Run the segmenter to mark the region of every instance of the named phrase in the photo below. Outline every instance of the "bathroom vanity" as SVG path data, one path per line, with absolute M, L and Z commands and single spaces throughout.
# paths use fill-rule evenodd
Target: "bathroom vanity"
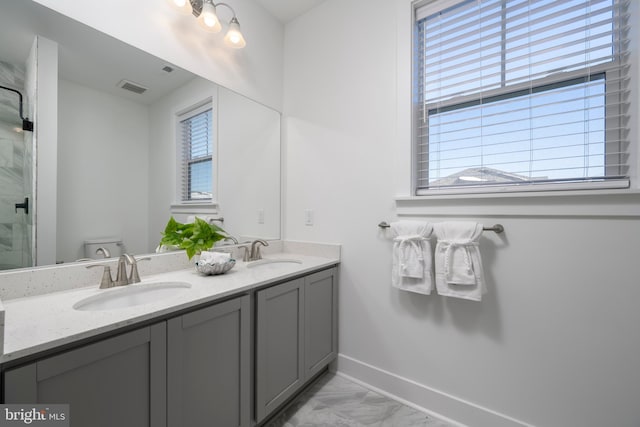
M 219 276 L 201 276 L 190 268 L 143 276 L 142 283 L 128 286 L 163 286 L 167 283 L 186 283 L 190 285 L 170 297 L 131 307 L 112 309 L 78 310 L 78 303 L 120 289 L 77 288 L 5 301 L 5 353 L 2 357 L 2 390 L 4 403 L 70 403 L 71 425 L 84 426 L 247 426 L 260 425 L 281 408 L 337 356 L 337 273 L 339 250 L 319 256 L 289 252 L 268 254 L 266 263 L 239 263 L 227 274 Z

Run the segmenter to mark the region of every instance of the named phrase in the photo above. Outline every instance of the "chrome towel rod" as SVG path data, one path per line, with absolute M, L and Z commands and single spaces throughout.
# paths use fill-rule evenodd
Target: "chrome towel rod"
M 500 224 L 496 224 L 490 227 L 483 227 L 483 231 L 492 231 L 499 234 L 500 233 L 504 232 L 504 226 Z M 383 228 L 383 229 L 390 228 L 390 224 L 385 221 L 383 221 L 378 224 L 378 227 Z

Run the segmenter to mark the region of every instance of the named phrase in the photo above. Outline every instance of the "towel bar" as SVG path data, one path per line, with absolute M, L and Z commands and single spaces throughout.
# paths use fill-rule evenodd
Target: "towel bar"
M 496 224 L 490 227 L 483 227 L 483 231 L 493 231 L 498 234 L 504 232 L 504 226 L 500 224 Z M 378 227 L 383 228 L 383 229 L 390 228 L 390 224 L 385 221 L 383 221 L 378 224 Z

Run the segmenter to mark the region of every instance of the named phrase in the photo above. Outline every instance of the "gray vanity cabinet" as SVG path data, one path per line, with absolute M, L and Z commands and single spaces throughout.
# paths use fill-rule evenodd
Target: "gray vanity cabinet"
M 302 357 L 304 349 L 304 279 L 298 279 L 256 292 L 256 420 L 260 421 L 295 393 L 304 381 L 304 370 Z
M 337 287 L 335 269 L 329 269 L 305 277 L 305 348 L 304 355 L 305 379 L 311 378 L 329 364 L 337 356 Z
M 256 292 L 256 421 L 260 422 L 300 389 L 305 382 L 326 367 L 335 357 L 337 350 L 337 298 L 336 269 L 329 269 Z
M 249 427 L 251 414 L 250 403 L 250 298 L 248 295 L 186 314 L 168 321 L 168 346 L 167 356 L 168 370 L 167 407 L 168 427 L 202 426 Z
M 153 325 L 112 337 L 5 371 L 4 376 L 5 403 L 55 403 L 70 404 L 71 425 L 86 427 L 179 427 L 192 426 L 249 427 L 251 419 L 251 333 L 250 296 L 246 295 L 193 311 Z
M 5 403 L 54 403 L 70 404 L 71 419 L 74 426 L 99 427 L 117 426 L 122 427 L 161 427 L 166 425 L 166 323 L 162 322 L 157 324 L 110 338 L 34 362 L 5 372 Z
M 254 420 L 259 423 L 288 400 L 336 357 L 337 349 L 337 268 L 330 268 L 225 301 L 195 309 L 138 329 L 89 343 L 14 367 L 2 366 L 4 403 L 26 403 L 69 404 L 71 425 L 86 427 L 250 427 Z

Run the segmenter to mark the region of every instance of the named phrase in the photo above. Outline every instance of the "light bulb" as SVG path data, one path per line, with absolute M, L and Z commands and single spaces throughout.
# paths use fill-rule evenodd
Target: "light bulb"
M 189 0 L 167 0 L 167 3 L 176 11 L 182 14 L 187 15 L 192 14 L 192 8 L 191 4 Z
M 225 44 L 233 48 L 243 48 L 246 46 L 246 42 L 241 32 L 238 20 L 234 17 L 230 22 L 228 31 L 224 39 Z
M 215 33 L 219 32 L 222 28 L 222 27 L 216 13 L 216 9 L 214 5 L 210 2 L 205 0 L 201 13 L 198 18 L 198 22 L 201 27 L 207 31 Z

